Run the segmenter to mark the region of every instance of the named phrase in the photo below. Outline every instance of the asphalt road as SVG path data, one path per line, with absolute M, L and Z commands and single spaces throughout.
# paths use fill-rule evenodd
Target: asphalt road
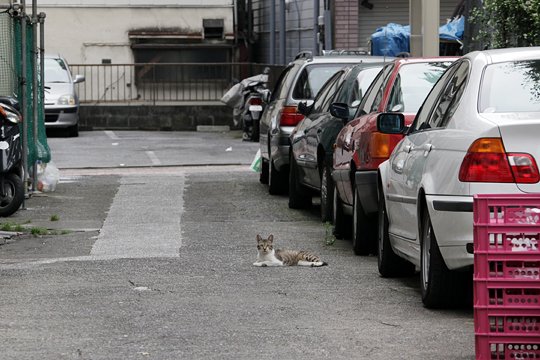
M 249 166 L 259 144 L 241 142 L 237 133 L 155 132 L 81 132 L 79 138 L 48 138 L 55 164 L 61 169 L 61 179 L 55 192 L 32 196 L 25 208 L 3 221 L 55 232 L 50 235 L 19 235 L 0 243 L 0 359 L 400 359 L 474 359 L 473 309 L 434 311 L 422 307 L 417 278 L 385 279 L 378 276 L 375 257 L 355 257 L 349 241 L 331 241 L 328 228 L 319 221 L 317 203 L 307 211 L 288 210 L 286 197 L 270 195 Z M 330 265 L 322 268 L 260 268 L 252 266 L 256 256 L 255 237 L 274 233 L 278 247 L 314 250 Z

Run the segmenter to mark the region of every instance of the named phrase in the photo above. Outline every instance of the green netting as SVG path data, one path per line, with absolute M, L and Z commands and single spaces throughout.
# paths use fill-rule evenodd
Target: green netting
M 23 120 L 27 125 L 28 153 L 27 162 L 30 169 L 37 160 L 46 163 L 51 160 L 51 155 L 47 140 L 44 122 L 44 108 L 42 102 L 43 86 L 41 83 L 39 75 L 39 67 L 37 63 L 32 49 L 33 41 L 33 36 L 32 25 L 27 22 L 25 48 L 23 50 L 22 31 L 22 22 L 20 18 L 13 18 L 8 14 L 4 13 L 0 15 L 0 23 L 3 27 L 0 33 L 0 49 L 5 57 L 11 56 L 10 60 L 5 62 L 12 65 L 6 66 L 0 61 L 0 83 L 4 76 L 11 79 L 11 88 L 7 89 L 4 95 L 11 95 L 15 94 L 21 104 L 23 97 L 26 101 L 26 115 Z M 33 94 L 33 80 L 35 76 L 38 80 L 37 133 L 37 139 L 34 138 L 34 117 Z M 26 60 L 26 84 L 23 86 L 19 80 L 23 78 L 22 69 L 22 65 L 23 53 Z
M 14 37 L 13 34 L 14 24 L 10 14 L 3 12 L 5 13 L 0 13 L 0 85 L 0 96 L 13 96 L 16 92 L 17 79 L 14 61 L 13 50 L 13 41 Z

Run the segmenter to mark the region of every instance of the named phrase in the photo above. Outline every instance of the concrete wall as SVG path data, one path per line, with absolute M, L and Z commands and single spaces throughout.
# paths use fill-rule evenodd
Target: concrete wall
M 163 130 L 186 131 L 196 130 L 198 125 L 225 125 L 230 127 L 231 129 L 236 128 L 233 123 L 232 118 L 232 109 L 223 105 L 183 106 L 117 106 L 113 105 L 107 106 L 81 105 L 80 112 L 80 130 L 114 129 L 137 130 Z
M 145 29 L 164 30 L 173 29 L 185 34 L 199 34 L 202 39 L 203 27 L 203 19 L 224 19 L 224 33 L 232 37 L 234 29 L 234 0 L 210 0 L 206 1 L 184 0 L 112 0 L 108 1 L 96 0 L 38 0 L 38 11 L 46 13 L 45 26 L 45 48 L 47 53 L 58 53 L 64 56 L 69 63 L 92 64 L 100 64 L 102 59 L 111 59 L 113 63 L 133 63 L 133 57 L 128 36 L 129 30 Z M 31 7 L 27 2 L 29 12 Z

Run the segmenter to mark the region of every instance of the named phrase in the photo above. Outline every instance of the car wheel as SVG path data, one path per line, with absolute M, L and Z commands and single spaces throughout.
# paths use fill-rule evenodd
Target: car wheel
M 69 137 L 78 137 L 79 135 L 79 129 L 78 124 L 77 124 L 68 128 L 67 131 Z
M 322 171 L 321 182 L 320 196 L 321 218 L 322 222 L 333 222 L 333 207 L 334 185 L 333 180 L 331 176 L 331 167 L 325 164 L 324 163 Z
M 289 208 L 294 209 L 301 209 L 306 208 L 310 206 L 312 198 L 308 191 L 299 183 L 298 178 L 298 167 L 293 155 L 291 154 L 290 158 L 289 181 L 289 199 L 288 204 Z
M 421 254 L 420 278 L 421 284 L 421 291 L 423 304 L 428 308 L 445 308 L 458 306 L 462 306 L 468 302 L 467 292 L 468 284 L 469 272 L 455 272 L 448 269 L 441 254 L 431 222 L 428 210 L 425 208 L 423 212 L 422 219 Z
M 270 158 L 269 163 L 269 177 L 268 175 L 269 192 L 271 195 L 275 195 L 284 194 L 285 190 L 284 182 L 288 179 L 288 174 L 283 174 L 286 172 L 284 171 L 281 172 L 276 169 L 272 160 Z M 284 176 L 287 175 L 287 177 Z
M 413 275 L 415 271 L 415 268 L 413 264 L 396 255 L 391 246 L 389 236 L 389 223 L 386 209 L 384 196 L 381 189 L 379 189 L 378 214 L 378 249 L 377 253 L 378 257 L 378 269 L 381 276 L 386 277 L 409 276 Z
M 356 186 L 354 186 L 353 220 L 352 223 L 352 244 L 353 250 L 356 255 L 367 255 L 375 249 L 373 238 L 374 236 L 374 221 L 364 214 L 365 213 L 360 202 L 358 190 Z
M 260 176 L 259 180 L 261 184 L 268 184 L 269 178 L 269 163 L 265 159 L 261 159 L 261 169 Z

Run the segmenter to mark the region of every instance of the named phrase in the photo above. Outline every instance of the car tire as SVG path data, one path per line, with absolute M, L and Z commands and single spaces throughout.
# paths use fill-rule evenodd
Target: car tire
M 67 131 L 69 137 L 78 137 L 79 135 L 79 128 L 78 124 L 77 124 L 68 128 Z
M 381 189 L 379 189 L 378 214 L 378 245 L 377 249 L 378 263 L 378 269 L 381 276 L 385 278 L 403 276 L 403 277 L 412 276 L 415 272 L 415 266 L 411 263 L 398 256 L 393 250 L 390 243 L 389 232 L 389 223 L 386 209 L 384 196 Z
M 269 192 L 272 195 L 279 195 L 285 193 L 285 188 L 284 184 L 287 179 L 288 181 L 288 174 L 285 174 L 285 170 L 281 172 L 276 169 L 272 160 L 270 158 L 269 163 L 269 174 L 268 178 Z
M 267 160 L 263 159 L 261 159 L 261 170 L 259 180 L 261 184 L 268 184 L 269 178 L 269 164 Z
M 469 277 L 472 279 L 470 272 L 458 272 L 449 270 L 445 263 L 439 248 L 432 226 L 427 208 L 424 208 L 422 216 L 421 243 L 420 276 L 422 301 L 425 307 L 430 308 L 451 308 L 466 305 L 469 300 L 466 291 L 469 285 Z
M 311 194 L 309 194 L 309 191 L 302 186 L 299 182 L 298 177 L 298 166 L 295 160 L 293 155 L 291 154 L 290 158 L 289 181 L 289 199 L 288 204 L 289 208 L 294 209 L 303 209 L 311 206 L 312 200 Z
M 356 186 L 354 186 L 354 195 L 352 227 L 352 244 L 353 250 L 356 255 L 368 255 L 376 250 L 375 241 L 373 241 L 375 227 L 373 219 L 370 219 L 365 213 L 360 202 L 358 190 Z
M 334 185 L 333 180 L 331 174 L 332 168 L 325 163 L 323 166 L 321 178 L 320 201 L 321 215 L 321 222 L 333 222 L 333 207 Z

